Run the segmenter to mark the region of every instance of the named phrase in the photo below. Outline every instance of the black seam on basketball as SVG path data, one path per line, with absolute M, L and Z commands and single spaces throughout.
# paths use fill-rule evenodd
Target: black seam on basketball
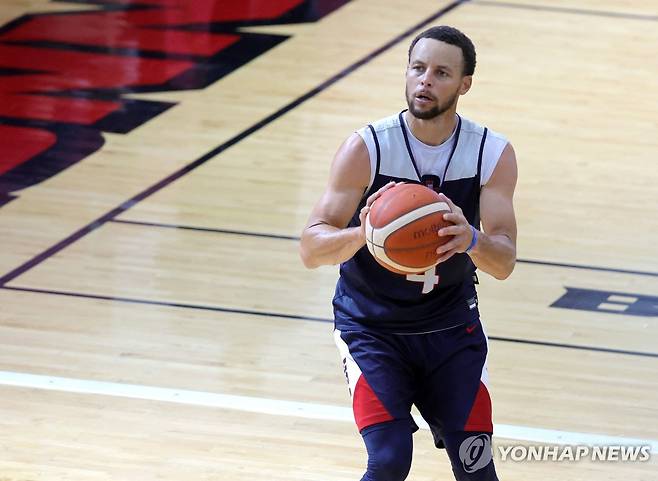
M 428 247 L 433 245 L 433 243 L 427 243 L 429 244 L 424 244 L 413 247 L 395 248 L 391 248 L 393 247 L 386 248 L 387 251 L 392 252 L 401 252 L 414 251 L 423 248 Z
M 370 228 L 371 226 L 370 238 L 368 238 L 368 233 L 366 228 L 366 242 L 371 244 L 372 246 L 382 248 L 384 247 L 376 245 L 373 241 L 374 232 L 375 228 L 371 225 Z M 379 258 L 377 254 L 376 249 L 373 248 L 372 250 L 368 249 L 371 254 L 375 260 L 378 260 Z
M 414 250 L 434 244 L 431 242 L 426 244 L 420 244 L 413 247 L 407 248 L 392 248 L 388 249 L 396 252 Z M 416 222 L 427 217 L 440 212 L 450 213 L 452 211 L 435 211 L 417 218 L 412 222 Z M 381 248 L 386 250 L 386 247 L 383 245 L 379 245 L 374 243 L 371 238 L 369 241 L 373 246 Z M 433 203 L 431 203 L 424 206 L 418 208 L 424 207 L 428 205 L 432 205 Z M 374 234 L 374 228 L 373 229 L 373 236 Z M 438 238 L 438 232 L 437 235 Z M 439 202 L 434 202 L 435 203 Z
M 440 200 L 436 200 L 431 202 L 415 208 L 407 212 L 402 213 L 399 217 L 403 215 L 409 214 L 409 213 L 421 208 L 434 204 L 444 202 Z M 379 210 L 387 208 L 389 203 L 395 199 L 392 197 L 384 200 L 386 201 L 377 207 Z M 413 183 L 422 186 L 423 184 L 415 182 Z M 381 197 L 374 202 L 382 200 Z M 423 218 L 424 216 L 417 219 L 416 220 Z M 445 212 L 450 212 L 449 210 Z M 432 214 L 427 214 L 430 215 Z
M 368 238 L 367 225 L 366 226 L 366 241 L 373 245 L 377 245 L 373 243 L 374 228 L 371 226 L 373 225 L 370 225 L 371 229 L 370 234 L 370 238 Z

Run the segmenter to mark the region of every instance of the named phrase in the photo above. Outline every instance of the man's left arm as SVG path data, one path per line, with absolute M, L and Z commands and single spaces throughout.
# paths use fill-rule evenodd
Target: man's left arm
M 439 230 L 439 235 L 455 235 L 453 239 L 439 248 L 437 252 L 441 254 L 440 263 L 457 253 L 467 252 L 478 269 L 482 270 L 501 280 L 507 278 L 513 270 L 516 262 L 516 244 L 517 230 L 513 204 L 513 197 L 518 174 L 515 153 L 510 143 L 506 145 L 490 179 L 481 189 L 480 202 L 480 214 L 483 231 L 474 230 L 468 223 L 459 207 L 454 205 L 451 200 L 443 196 L 450 206 L 453 213 L 443 215 L 445 219 L 455 224 Z

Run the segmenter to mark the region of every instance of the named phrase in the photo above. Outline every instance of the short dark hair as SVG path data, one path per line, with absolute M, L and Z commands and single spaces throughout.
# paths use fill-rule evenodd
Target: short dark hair
M 454 27 L 446 26 L 436 26 L 428 29 L 419 34 L 412 42 L 409 48 L 408 59 L 410 60 L 412 50 L 418 41 L 423 38 L 428 38 L 444 42 L 459 47 L 463 54 L 464 65 L 462 74 L 465 76 L 473 75 L 476 63 L 476 57 L 475 48 L 471 40 L 463 33 Z

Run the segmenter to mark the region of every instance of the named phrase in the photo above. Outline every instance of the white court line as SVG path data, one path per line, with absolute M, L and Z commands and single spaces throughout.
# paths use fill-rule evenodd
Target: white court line
M 0 371 L 0 385 L 13 386 L 76 393 L 103 395 L 220 408 L 257 413 L 346 422 L 354 422 L 352 412 L 350 408 L 320 404 L 279 400 L 185 390 L 57 377 Z M 495 424 L 495 437 L 499 438 L 559 445 L 635 445 L 649 445 L 653 454 L 658 453 L 658 440 L 653 440 L 554 430 L 502 424 Z M 429 429 L 427 424 L 422 418 L 416 417 L 416 421 L 421 428 Z

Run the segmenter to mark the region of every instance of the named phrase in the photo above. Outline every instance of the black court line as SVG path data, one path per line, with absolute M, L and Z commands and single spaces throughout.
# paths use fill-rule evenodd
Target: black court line
M 212 233 L 225 234 L 276 239 L 299 241 L 301 237 L 272 234 L 232 230 L 213 228 L 197 227 L 185 225 L 151 222 L 116 219 L 112 219 L 108 222 L 141 226 L 152 227 L 175 229 Z
M 4 287 L 8 283 L 46 260 L 101 226 L 195 169 L 208 161 L 297 107 L 376 58 L 416 31 L 428 25 L 468 0 L 457 0 L 409 28 L 366 56 L 352 64 L 311 90 L 230 139 L 197 159 L 181 168 L 155 184 L 149 187 L 100 217 L 57 243 L 18 267 L 0 277 L 0 287 Z
M 198 227 L 176 224 L 116 219 L 112 219 L 110 222 L 150 227 L 177 229 L 214 233 L 277 239 L 299 241 L 300 237 L 245 231 Z M 561 263 L 556 262 L 527 259 L 517 259 L 517 263 L 555 267 L 587 270 L 594 271 L 626 274 L 642 276 L 658 277 L 658 272 L 632 270 L 581 264 Z
M 606 353 L 637 356 L 658 358 L 658 353 L 645 352 L 641 351 L 633 351 L 616 349 L 591 346 L 576 345 L 541 341 L 530 340 L 491 336 L 487 338 L 491 340 L 541 346 L 548 347 L 552 347 L 572 349 Z
M 579 269 L 604 272 L 627 274 L 634 275 L 643 276 L 658 277 L 658 272 L 644 271 L 633 270 L 614 268 L 603 267 L 599 266 L 562 263 L 525 259 L 517 259 L 517 262 L 535 265 Z
M 5 286 L 0 289 L 13 291 L 34 293 L 79 298 L 155 306 L 200 310 L 218 312 L 242 314 L 272 318 L 278 318 L 333 323 L 333 319 L 310 316 L 306 316 L 269 312 L 186 303 L 178 303 L 122 297 L 80 293 L 21 287 L 13 287 Z M 658 358 L 658 353 L 625 350 L 592 346 L 577 345 L 493 336 L 489 336 L 489 340 L 547 347 L 581 350 L 586 351 L 654 358 Z
M 654 15 L 638 14 L 600 10 L 591 10 L 575 8 L 550 6 L 548 5 L 533 5 L 519 4 L 511 2 L 501 2 L 489 0 L 472 0 L 472 3 L 482 5 L 538 11 L 546 11 L 558 13 L 563 13 L 590 16 L 595 16 L 635 20 L 652 21 L 658 21 L 658 16 Z
M 35 293 L 68 297 L 116 302 L 166 307 L 200 310 L 218 312 L 243 314 L 268 317 L 325 322 L 332 322 L 334 320 L 318 317 L 257 311 L 233 308 L 185 303 L 160 301 L 113 296 L 51 290 L 47 289 L 42 289 L 19 287 L 2 286 L 0 289 L 23 292 Z

